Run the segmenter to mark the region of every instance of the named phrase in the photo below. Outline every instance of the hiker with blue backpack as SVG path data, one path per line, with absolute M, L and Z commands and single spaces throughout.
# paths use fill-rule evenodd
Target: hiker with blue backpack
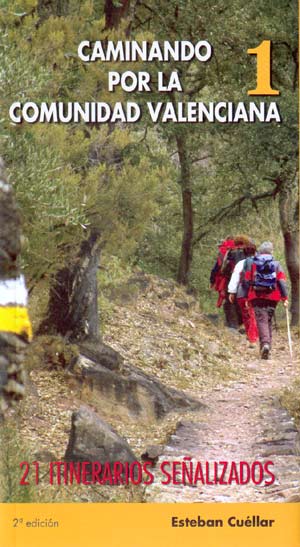
M 260 246 L 256 255 L 253 259 L 246 261 L 246 270 L 244 273 L 243 285 L 245 290 L 246 302 L 246 306 L 252 306 L 255 313 L 259 336 L 260 344 L 260 354 L 262 359 L 268 359 L 270 353 L 272 342 L 272 321 L 277 304 L 282 301 L 286 308 L 288 305 L 288 294 L 285 274 L 280 264 L 273 256 L 273 246 L 271 242 L 265 241 Z

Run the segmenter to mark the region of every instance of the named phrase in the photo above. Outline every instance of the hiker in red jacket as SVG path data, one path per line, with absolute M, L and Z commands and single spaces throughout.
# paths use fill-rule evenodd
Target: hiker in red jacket
M 231 276 L 236 263 L 245 258 L 244 248 L 250 243 L 250 237 L 243 235 L 239 235 L 233 238 L 227 238 L 219 247 L 219 255 L 210 276 L 211 288 L 213 288 L 219 292 L 219 297 L 217 303 L 217 307 L 221 307 L 224 302 L 224 306 L 225 322 L 226 326 L 232 329 L 238 329 L 242 323 L 242 318 L 241 311 L 236 301 L 232 302 L 229 300 L 228 285 Z
M 244 279 L 245 293 L 248 306 L 253 306 L 256 318 L 259 335 L 261 358 L 268 359 L 270 353 L 272 341 L 272 319 L 274 315 L 275 309 L 279 301 L 283 301 L 284 306 L 288 306 L 288 295 L 285 274 L 279 262 L 273 258 L 273 246 L 271 242 L 267 241 L 261 244 L 255 257 L 249 263 L 245 272 Z
M 232 236 L 228 236 L 224 241 L 222 241 L 218 247 L 219 252 L 218 253 L 217 259 L 213 268 L 210 275 L 210 282 L 211 288 L 217 291 L 219 295 L 217 302 L 217 307 L 221 307 L 226 296 L 227 280 L 221 272 L 222 265 L 224 260 L 224 258 L 229 249 L 234 249 L 234 239 Z

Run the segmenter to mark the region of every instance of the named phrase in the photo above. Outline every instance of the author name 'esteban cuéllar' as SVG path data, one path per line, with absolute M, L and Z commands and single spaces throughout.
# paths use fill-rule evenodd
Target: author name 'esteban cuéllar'
M 248 515 L 244 518 L 239 518 L 236 516 L 230 516 L 225 522 L 224 519 L 208 518 L 203 518 L 199 515 L 193 518 L 186 517 L 182 518 L 177 516 L 172 516 L 171 521 L 171 526 L 180 528 L 187 527 L 196 527 L 201 528 L 205 527 L 212 528 L 228 526 L 232 528 L 252 527 L 253 528 L 262 527 L 267 528 L 273 527 L 274 523 L 276 522 L 275 519 L 269 519 L 263 518 L 259 515 L 254 515 L 248 516 Z

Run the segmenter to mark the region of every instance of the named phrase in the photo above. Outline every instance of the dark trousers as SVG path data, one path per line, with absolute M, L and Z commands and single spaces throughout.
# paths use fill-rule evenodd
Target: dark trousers
M 229 297 L 228 293 L 227 292 L 226 296 L 223 308 L 224 308 L 225 320 L 225 325 L 228 327 L 237 329 L 243 323 L 242 318 L 241 310 L 239 305 L 238 304 L 236 298 L 233 304 L 229 302 L 228 296 Z
M 261 348 L 265 344 L 269 344 L 271 348 L 272 340 L 272 321 L 277 303 L 269 300 L 260 299 L 256 299 L 252 301 L 252 305 L 255 313 L 260 343 Z

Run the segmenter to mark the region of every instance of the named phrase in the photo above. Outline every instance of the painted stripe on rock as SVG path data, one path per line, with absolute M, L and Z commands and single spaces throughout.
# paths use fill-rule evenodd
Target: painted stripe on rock
M 23 307 L 15 306 L 6 306 L 4 307 L 0 307 L 0 332 L 8 332 L 20 335 L 25 336 L 30 340 L 32 339 L 32 326 L 29 317 L 27 308 Z
M 25 279 L 23 275 L 15 279 L 0 280 L 0 306 L 6 306 L 11 304 L 16 305 L 23 306 L 27 306 L 27 295 L 28 295 L 25 283 Z

